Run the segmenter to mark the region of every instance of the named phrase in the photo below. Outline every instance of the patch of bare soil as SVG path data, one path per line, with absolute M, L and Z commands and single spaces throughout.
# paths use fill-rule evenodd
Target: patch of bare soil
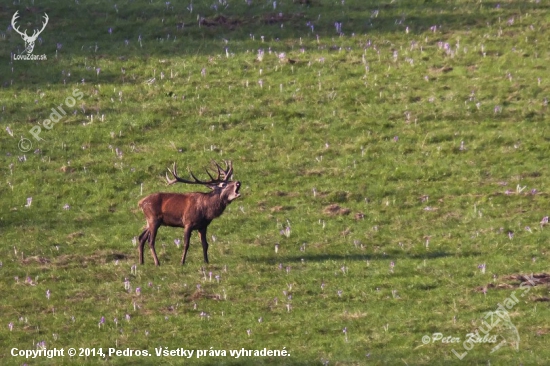
M 231 29 L 236 27 L 242 24 L 244 22 L 241 20 L 236 18 L 226 17 L 222 15 L 218 15 L 218 16 L 211 18 L 201 18 L 199 22 L 200 26 L 212 27 L 223 26 L 227 27 Z
M 289 206 L 281 206 L 280 205 L 272 207 L 271 212 L 275 212 L 288 211 L 293 209 L 295 207 Z
M 102 265 L 118 260 L 126 260 L 130 257 L 124 253 L 113 252 L 99 251 L 95 253 L 90 255 L 63 254 L 53 258 L 53 265 L 58 268 L 70 268 L 77 267 L 86 268 L 89 266 L 93 266 Z
M 50 260 L 47 258 L 42 257 L 38 256 L 33 256 L 25 258 L 20 262 L 25 265 L 32 264 L 45 264 L 50 263 Z
M 453 70 L 453 68 L 449 66 L 438 66 L 440 67 L 435 66 L 428 69 L 433 73 L 439 74 L 442 73 L 447 73 Z
M 519 287 L 522 283 L 526 283 L 533 282 L 533 286 L 546 283 L 550 283 L 550 274 L 544 273 L 535 274 L 527 275 L 518 274 L 510 275 L 501 278 L 507 281 L 515 281 L 516 288 Z
M 342 215 L 347 215 L 352 211 L 348 208 L 345 208 L 341 207 L 337 204 L 332 204 L 328 206 L 327 206 L 323 209 L 323 213 L 331 216 Z
M 475 289 L 476 292 L 485 292 L 490 289 L 513 289 L 531 287 L 550 283 L 550 274 L 544 273 L 539 273 L 537 274 L 526 275 L 522 274 L 515 274 L 504 276 L 498 279 L 503 282 L 500 283 L 490 283 L 485 286 L 480 286 Z M 550 301 L 550 298 L 546 297 L 538 297 L 531 300 L 538 302 L 543 302 Z
M 84 233 L 80 231 L 78 232 L 74 232 L 68 235 L 67 234 L 67 239 L 72 240 L 77 239 L 75 238 L 80 238 L 84 236 Z
M 192 301 L 202 299 L 222 300 L 221 299 L 221 295 L 219 294 L 208 294 L 203 291 L 199 289 L 196 290 L 196 291 L 187 298 L 186 297 L 186 301 Z

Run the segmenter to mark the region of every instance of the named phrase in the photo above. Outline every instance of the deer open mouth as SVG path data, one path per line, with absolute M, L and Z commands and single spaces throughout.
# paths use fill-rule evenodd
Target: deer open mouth
M 234 194 L 235 192 L 235 196 L 236 198 L 240 197 L 240 195 L 239 191 L 241 187 L 241 185 L 239 181 L 236 185 L 235 191 Z

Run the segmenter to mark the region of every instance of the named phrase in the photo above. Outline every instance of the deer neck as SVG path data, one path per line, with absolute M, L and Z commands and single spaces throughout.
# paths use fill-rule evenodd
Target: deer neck
M 220 192 L 213 191 L 207 194 L 206 197 L 207 205 L 206 216 L 209 220 L 213 220 L 215 218 L 219 217 L 224 211 L 229 202 L 223 198 Z

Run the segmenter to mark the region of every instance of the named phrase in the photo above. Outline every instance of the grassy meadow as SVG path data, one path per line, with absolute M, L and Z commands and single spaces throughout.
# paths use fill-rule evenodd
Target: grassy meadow
M 546 1 L 492 0 L 213 0 L 209 1 L 107 0 L 18 0 L 0 4 L 0 350 L 1 365 L 148 365 L 152 364 L 243 365 L 544 365 L 550 358 L 549 288 L 544 274 L 549 272 L 550 117 L 550 7 Z M 183 229 L 160 227 L 156 247 L 162 265 L 156 268 L 147 247 L 145 265 L 139 265 L 136 239 L 146 222 L 136 203 L 151 192 L 195 192 L 201 187 L 165 184 L 166 169 L 176 162 L 182 177 L 188 168 L 201 177 L 211 160 L 232 159 L 242 196 L 208 227 L 210 265 L 204 264 L 197 232 L 193 233 L 185 266 L 180 265 Z M 17 10 L 19 30 L 41 28 L 44 12 L 50 19 L 37 41 L 32 54 L 48 56 L 44 61 L 13 60 L 26 46 L 9 22 Z M 467 343 L 468 335 L 487 327 L 487 316 L 507 302 L 509 311 L 488 331 L 493 340 Z M 13 350 L 64 349 L 65 357 L 28 359 L 12 355 Z M 287 351 L 287 356 L 230 356 L 230 350 L 264 350 Z M 93 349 L 106 355 L 68 356 L 68 347 Z M 155 355 L 158 350 L 195 350 L 193 357 Z M 108 355 L 109 350 L 147 350 L 151 356 Z M 520 287 L 521 275 L 540 274 L 536 287 Z

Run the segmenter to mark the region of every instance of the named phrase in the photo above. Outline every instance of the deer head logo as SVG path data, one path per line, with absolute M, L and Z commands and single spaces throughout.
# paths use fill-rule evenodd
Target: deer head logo
M 45 12 L 43 25 L 41 30 L 34 30 L 32 36 L 27 36 L 27 29 L 23 32 L 19 31 L 18 27 L 15 24 L 16 20 L 19 18 L 18 11 L 12 16 L 11 24 L 13 29 L 19 34 L 20 34 L 25 43 L 25 50 L 23 51 L 30 55 L 33 51 L 35 43 L 38 37 L 47 25 L 49 18 Z

